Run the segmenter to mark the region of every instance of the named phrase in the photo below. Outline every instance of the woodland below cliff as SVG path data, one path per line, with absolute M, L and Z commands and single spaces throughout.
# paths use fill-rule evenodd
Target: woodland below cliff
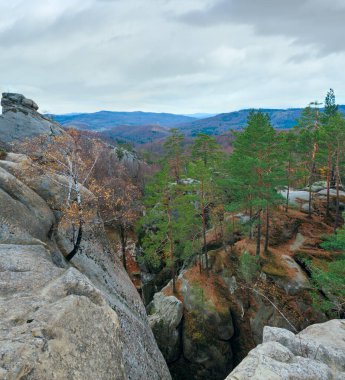
M 276 132 L 267 113 L 251 111 L 243 131 L 235 133 L 231 141 L 232 154 L 226 153 L 213 137 L 203 133 L 188 142 L 178 130 L 172 128 L 162 147 L 162 153 L 137 152 L 127 145 L 113 145 L 99 135 L 87 131 L 67 130 L 39 115 L 35 103 L 17 94 L 4 94 L 0 130 L 7 130 L 0 153 L 1 184 L 1 227 L 0 232 L 5 295 L 2 311 L 6 325 L 4 340 L 12 342 L 2 348 L 1 375 L 6 379 L 17 373 L 30 379 L 52 378 L 55 366 L 62 376 L 91 379 L 102 369 L 101 379 L 112 378 L 113 368 L 100 356 L 83 369 L 76 363 L 53 360 L 46 366 L 33 366 L 35 360 L 47 360 L 58 352 L 62 358 L 69 356 L 69 351 L 59 351 L 59 345 L 71 346 L 72 354 L 89 361 L 93 351 L 114 344 L 107 362 L 114 361 L 119 378 L 170 379 L 167 364 L 174 379 L 224 379 L 263 338 L 264 326 L 282 327 L 296 333 L 315 323 L 344 317 L 345 292 L 344 271 L 345 229 L 342 215 L 345 205 L 343 182 L 345 121 L 336 104 L 333 90 L 327 93 L 324 110 L 308 105 L 292 131 Z M 72 311 L 79 305 L 86 310 L 90 301 L 93 316 L 101 311 L 96 330 L 90 335 L 91 326 L 78 324 Z M 71 318 L 71 328 L 78 332 L 82 343 L 87 336 L 94 336 L 92 345 L 86 347 L 71 339 L 62 322 L 66 318 Z M 52 327 L 46 316 L 53 314 L 57 303 L 63 303 Z M 25 341 L 18 346 L 14 343 L 20 334 L 25 334 Z M 19 308 L 9 308 L 25 299 L 30 300 Z M 30 276 L 37 279 L 34 285 L 28 285 Z M 19 360 L 21 349 L 27 353 Z

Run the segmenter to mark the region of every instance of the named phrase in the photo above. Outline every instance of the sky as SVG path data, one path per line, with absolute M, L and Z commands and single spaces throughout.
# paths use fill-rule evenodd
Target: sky
M 100 110 L 169 112 L 176 113 L 221 113 L 247 108 L 283 108 L 304 106 L 315 100 L 322 101 L 329 88 L 334 88 L 338 103 L 345 105 L 345 0 L 67 0 L 0 0 L 0 91 L 21 93 L 37 102 L 41 112 L 55 113 L 92 112 Z

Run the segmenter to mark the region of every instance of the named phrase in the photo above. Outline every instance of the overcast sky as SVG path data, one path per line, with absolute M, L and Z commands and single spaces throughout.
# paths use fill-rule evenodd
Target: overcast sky
M 0 92 L 20 92 L 38 102 L 41 111 L 56 113 L 79 112 L 91 112 L 104 109 L 129 111 L 138 110 L 160 112 L 189 113 L 200 112 L 220 113 L 244 108 L 261 107 L 282 108 L 302 106 L 314 100 L 322 101 L 328 89 L 334 87 L 338 103 L 345 103 L 345 0 L 67 0 L 0 0 Z

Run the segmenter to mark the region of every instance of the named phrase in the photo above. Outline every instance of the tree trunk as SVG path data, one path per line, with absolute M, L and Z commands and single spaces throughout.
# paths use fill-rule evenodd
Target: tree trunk
M 253 211 L 252 210 L 252 206 L 250 206 L 249 213 L 250 222 L 249 237 L 250 241 L 253 237 L 253 234 L 252 229 L 253 231 L 252 220 L 252 215 Z
M 308 217 L 311 218 L 311 199 L 312 201 L 311 188 L 313 179 L 316 167 L 316 162 L 315 164 L 316 156 L 316 155 L 318 151 L 318 147 L 317 143 L 314 143 L 314 145 L 312 155 L 311 169 L 309 179 L 309 191 L 308 210 Z
M 121 224 L 120 229 L 120 240 L 121 244 L 122 258 L 123 266 L 126 271 L 127 271 L 126 253 L 126 236 L 124 227 Z
M 289 201 L 290 185 L 290 176 L 291 164 L 289 160 L 288 167 L 287 184 L 288 185 L 287 192 L 286 204 L 285 211 L 287 214 L 289 206 Z
M 328 158 L 327 177 L 327 188 L 326 213 L 326 217 L 329 217 L 330 213 L 329 211 L 330 201 L 330 184 L 331 180 L 332 162 L 332 157 L 330 153 L 330 148 L 328 154 Z
M 201 182 L 201 201 L 202 221 L 202 225 L 203 245 L 203 252 L 205 259 L 205 264 L 207 276 L 209 275 L 208 256 L 207 249 L 206 230 L 206 219 L 205 208 L 204 189 L 204 184 L 202 180 Z
M 220 225 L 221 239 L 223 248 L 226 254 L 227 253 L 228 253 L 225 239 L 224 230 L 223 222 L 224 221 L 220 220 Z M 234 218 L 232 215 L 232 219 Z
M 335 177 L 335 169 L 333 164 L 332 166 L 330 186 L 331 188 L 334 187 L 335 187 L 336 180 Z
M 79 226 L 77 238 L 73 248 L 71 252 L 66 256 L 66 260 L 69 261 L 73 258 L 78 251 L 80 247 L 83 231 L 82 224 L 83 226 L 83 222 L 81 219 L 79 222 Z
M 265 238 L 264 253 L 266 253 L 268 252 L 269 236 L 269 207 L 267 204 L 266 209 L 266 231 Z
M 338 227 L 339 221 L 339 187 L 340 183 L 339 164 L 339 156 L 340 154 L 339 149 L 339 145 L 337 149 L 336 164 L 336 174 L 335 172 L 336 178 L 336 210 L 334 228 L 334 233 L 336 233 Z
M 260 256 L 260 251 L 261 233 L 261 208 L 258 212 L 258 224 L 257 229 L 258 227 L 257 236 L 256 256 Z
M 202 271 L 202 251 L 199 251 L 199 272 L 201 275 Z
M 169 204 L 168 209 L 168 215 L 169 229 L 169 233 L 170 253 L 170 268 L 172 277 L 173 285 L 173 293 L 176 294 L 177 292 L 176 288 L 175 273 L 174 254 L 173 239 L 173 235 L 171 222 L 172 216 L 172 211 Z
M 309 187 L 308 192 L 309 190 L 308 208 L 308 217 L 311 218 L 311 208 L 312 194 L 311 189 L 312 183 L 311 185 L 312 179 L 312 174 L 310 177 L 309 183 Z

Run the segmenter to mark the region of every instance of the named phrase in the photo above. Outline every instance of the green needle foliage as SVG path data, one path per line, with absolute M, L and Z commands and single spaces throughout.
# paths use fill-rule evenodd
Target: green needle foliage
M 193 145 L 192 150 L 192 157 L 197 160 L 202 160 L 204 166 L 209 168 L 217 166 L 221 157 L 220 145 L 216 142 L 215 138 L 203 133 L 198 133 Z
M 224 248 L 237 238 L 239 229 L 249 233 L 250 238 L 256 237 L 256 258 L 246 254 L 241 258 L 242 272 L 258 263 L 261 250 L 261 241 L 264 240 L 264 253 L 268 252 L 269 246 L 271 215 L 276 206 L 285 203 L 285 209 L 288 213 L 290 190 L 307 186 L 309 190 L 308 212 L 310 217 L 321 214 L 324 205 L 313 197 L 312 187 L 316 180 L 326 181 L 327 189 L 325 221 L 334 223 L 335 236 L 323 244 L 326 248 L 345 251 L 345 240 L 343 229 L 337 229 L 341 222 L 340 211 L 341 187 L 344 182 L 343 168 L 345 163 L 345 121 L 336 104 L 334 91 L 330 89 L 326 96 L 324 110 L 318 108 L 320 103 L 312 102 L 303 111 L 295 129 L 288 131 L 275 131 L 268 115 L 259 111 L 250 111 L 245 129 L 234 133 L 233 151 L 227 158 L 213 136 L 200 133 L 196 136 L 191 147 L 179 130 L 173 129 L 164 144 L 165 152 L 160 173 L 156 174 L 145 190 L 146 215 L 141 220 L 143 255 L 145 262 L 154 268 L 161 269 L 165 266 L 170 267 L 174 288 L 176 273 L 199 253 L 200 270 L 209 271 L 207 233 L 212 227 L 219 237 L 219 230 Z M 342 256 L 322 270 L 318 268 L 311 268 L 315 287 L 324 292 L 322 308 L 340 313 L 343 307 L 343 284 L 344 260 Z M 235 222 L 235 216 L 237 212 L 249 215 L 249 222 L 244 226 Z M 279 194 L 284 189 L 288 195 L 286 200 Z M 232 234 L 231 240 L 223 238 Z M 262 238 L 262 226 L 266 235 Z M 225 215 L 226 210 L 233 215 Z
M 257 245 L 257 255 L 260 255 L 260 225 L 262 210 L 266 210 L 266 223 L 268 228 L 269 211 L 269 207 L 274 204 L 281 202 L 282 198 L 275 189 L 283 182 L 284 175 L 281 152 L 279 149 L 276 133 L 270 122 L 268 115 L 261 112 L 252 111 L 249 115 L 247 125 L 243 131 L 244 132 L 236 133 L 236 139 L 234 143 L 234 150 L 228 160 L 226 165 L 229 171 L 228 185 L 230 186 L 231 190 L 232 203 L 238 206 L 239 210 L 249 209 L 251 218 L 256 212 L 256 219 L 258 224 Z M 267 250 L 268 236 L 266 236 L 265 250 Z
M 312 279 L 316 289 L 313 294 L 314 305 L 322 311 L 333 317 L 344 318 L 345 314 L 345 228 L 343 227 L 337 231 L 336 235 L 329 236 L 322 245 L 323 249 L 340 251 L 342 253 L 331 262 L 327 263 L 326 267 L 321 269 L 321 268 L 314 266 L 309 262 L 307 262 L 312 274 Z M 322 295 L 321 293 L 317 290 L 322 290 Z
M 196 222 L 196 213 L 194 205 L 195 197 L 187 185 L 175 182 L 173 177 L 171 177 L 169 167 L 165 166 L 162 171 L 157 174 L 148 186 L 146 190 L 146 201 L 147 211 L 140 224 L 145 233 L 142 242 L 143 254 L 143 258 L 146 263 L 157 269 L 163 266 L 169 266 L 170 268 L 173 281 L 173 288 L 176 292 L 175 284 L 176 276 L 176 267 L 180 267 L 193 253 L 193 244 Z

